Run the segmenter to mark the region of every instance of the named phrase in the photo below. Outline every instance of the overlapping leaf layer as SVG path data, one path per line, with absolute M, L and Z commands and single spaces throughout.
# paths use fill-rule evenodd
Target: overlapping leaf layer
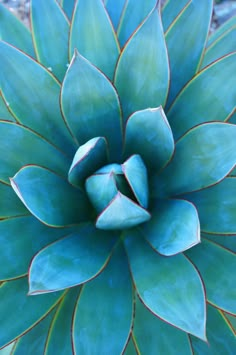
M 1 148 L 0 191 L 0 261 L 0 347 L 12 354 L 67 354 L 174 354 L 234 354 L 234 332 L 236 307 L 235 280 L 236 202 L 236 130 L 235 119 L 236 97 L 236 66 L 235 17 L 209 37 L 213 0 L 167 0 L 162 8 L 157 0 L 40 0 L 31 0 L 31 33 L 0 3 L 0 126 Z

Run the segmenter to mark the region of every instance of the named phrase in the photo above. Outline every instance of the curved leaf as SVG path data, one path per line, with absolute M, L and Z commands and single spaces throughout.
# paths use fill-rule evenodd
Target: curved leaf
M 34 58 L 34 50 L 30 31 L 29 31 L 25 25 L 21 22 L 6 8 L 0 3 L 0 24 L 1 40 L 5 41 L 18 48 L 30 55 Z
M 189 192 L 207 187 L 217 183 L 225 177 L 232 169 L 236 163 L 236 142 L 235 138 L 236 134 L 236 125 L 225 123 L 215 122 L 199 125 L 188 132 L 176 143 L 175 152 L 173 158 L 167 167 L 157 176 L 153 176 L 152 187 L 152 192 L 154 196 L 177 195 Z
M 167 94 L 169 82 L 169 68 L 167 52 L 165 42 L 160 15 L 158 8 L 156 7 L 134 34 L 126 45 L 119 59 L 116 70 L 115 77 L 115 86 L 117 87 L 123 112 L 125 122 L 129 115 L 138 110 L 145 109 L 149 107 L 156 107 L 160 105 L 164 106 Z
M 61 99 L 62 110 L 69 127 L 80 144 L 84 144 L 90 139 L 96 137 L 106 137 L 108 144 L 111 162 L 121 159 L 122 141 L 122 134 L 121 111 L 118 96 L 114 88 L 104 75 L 76 51 L 65 78 L 62 86 Z
M 192 355 L 191 346 L 187 334 L 176 328 L 161 320 L 153 314 L 142 304 L 140 300 L 136 296 L 135 310 L 135 314 L 133 334 L 135 343 L 137 346 L 140 354 L 150 354 L 148 355 L 161 354 L 175 355 L 177 354 L 188 355 Z
M 207 48 L 213 44 L 213 42 L 217 41 L 223 35 L 230 29 L 235 25 L 236 25 L 236 16 L 232 16 L 219 27 L 214 31 L 211 34 L 208 39 L 207 46 Z
M 117 30 L 120 20 L 124 6 L 125 6 L 126 0 L 104 0 L 104 3 L 108 13 L 113 25 L 114 29 Z
M 198 211 L 201 224 L 201 230 L 205 232 L 211 233 L 222 234 L 236 234 L 236 177 L 233 177 L 225 179 L 218 184 L 206 189 L 189 194 L 184 196 L 186 199 L 191 201 L 195 204 Z
M 58 99 L 60 91 L 60 86 L 54 77 L 43 67 L 31 58 L 15 48 L 5 43 L 0 41 L 0 65 L 1 69 L 0 74 L 0 85 L 5 99 L 9 104 L 9 108 L 21 123 L 34 130 L 44 137 L 67 153 L 72 157 L 74 150 L 74 144 L 61 115 Z
M 29 273 L 30 294 L 38 294 L 57 291 L 63 289 L 87 282 L 99 274 L 106 264 L 111 254 L 112 249 L 116 240 L 114 233 L 106 233 L 96 230 L 92 224 L 79 227 L 78 231 L 49 245 L 43 249 L 33 258 Z
M 0 280 L 11 279 L 27 274 L 30 262 L 33 255 L 46 245 L 62 237 L 71 233 L 71 229 L 56 229 L 47 227 L 31 216 L 23 216 L 25 217 L 11 218 L 0 221 L 0 243 L 5 247 L 0 249 L 0 257 L 2 264 L 0 271 Z
M 120 52 L 115 33 L 102 1 L 100 0 L 80 0 L 76 2 L 71 25 L 70 42 L 70 55 L 72 58 L 75 48 L 77 48 L 79 52 L 111 79 L 112 81 L 117 60 Z
M 68 175 L 68 179 L 70 183 L 76 186 L 80 186 L 84 181 L 84 179 L 101 167 L 107 162 L 107 147 L 106 140 L 102 137 L 97 137 L 90 140 L 86 143 L 84 145 L 80 146 L 75 155 L 70 168 Z
M 162 8 L 161 15 L 162 15 L 162 19 L 164 30 L 166 31 L 169 27 L 176 19 L 179 14 L 188 6 L 191 1 L 192 0 L 178 0 L 176 3 L 176 0 L 166 0 Z
M 61 5 L 63 8 L 63 9 L 68 17 L 70 19 L 71 19 L 73 12 L 75 1 L 76 0 L 61 0 Z
M 11 180 L 12 187 L 18 196 L 30 212 L 38 219 L 47 225 L 54 227 L 62 227 L 68 225 L 76 224 L 87 219 L 88 215 L 88 204 L 87 199 L 83 191 L 72 187 L 68 182 L 52 172 L 39 166 L 30 165 L 22 168 Z
M 186 332 L 194 335 L 205 341 L 205 325 L 206 319 L 204 289 L 200 277 L 191 263 L 181 254 L 168 258 L 160 255 L 154 251 L 142 237 L 139 231 L 133 230 L 124 232 L 124 241 L 135 286 L 138 294 L 145 306 L 153 313 L 162 319 Z
M 2 95 L 1 90 L 0 91 L 0 119 L 2 120 L 6 120 L 15 122 L 15 119 L 8 109 L 8 103 L 6 102 L 5 101 Z
M 1 195 L 0 204 L 0 219 L 18 216 L 27 215 L 29 214 L 29 212 L 22 203 L 16 195 L 13 190 L 12 187 L 4 183 L 0 182 L 0 197 Z
M 191 0 L 171 25 L 165 35 L 169 58 L 171 75 L 170 88 L 167 103 L 168 108 L 178 93 L 183 87 L 195 74 L 200 63 L 200 61 L 205 45 L 211 21 L 213 5 L 213 0 Z
M 115 251 L 109 263 L 104 271 L 96 278 L 84 286 L 76 307 L 72 333 L 73 338 L 74 352 L 77 354 L 84 354 L 97 355 L 98 351 L 102 354 L 121 354 L 124 349 L 129 337 L 132 325 L 133 311 L 133 302 L 132 285 L 128 267 L 127 259 L 122 248 L 118 247 Z
M 205 343 L 194 337 L 191 337 L 191 341 L 193 348 L 194 354 L 199 355 L 211 355 L 215 354 L 234 355 L 235 351 L 235 335 L 225 319 L 222 313 L 218 310 L 208 305 L 207 313 L 208 317 L 207 330 L 207 338 L 209 342 Z
M 194 77 L 183 89 L 174 102 L 167 114 L 168 120 L 172 129 L 174 137 L 178 138 L 189 129 L 197 125 L 206 121 L 225 121 L 235 109 L 236 95 L 236 91 L 231 89 L 234 87 L 236 67 L 236 53 L 233 53 L 217 61 L 206 68 Z
M 162 107 L 160 107 L 153 109 L 147 109 L 136 112 L 129 118 L 126 125 L 125 138 L 125 152 L 127 157 L 130 154 L 140 154 L 150 170 L 160 170 L 170 160 L 174 150 L 174 142 L 172 133 L 168 122 Z
M 6 345 L 34 326 L 37 323 L 55 306 L 62 296 L 61 292 L 54 293 L 49 295 L 42 295 L 39 297 L 28 297 L 27 295 L 28 287 L 27 278 L 22 278 L 17 280 L 6 282 L 0 285 L 0 298 L 1 300 L 0 305 L 1 323 L 2 329 L 8 329 L 0 333 L 0 348 Z M 22 309 L 24 312 L 24 316 L 22 316 Z
M 1 148 L 4 153 L 1 157 L 1 165 L 0 180 L 9 183 L 9 177 L 12 177 L 22 166 L 30 164 L 37 164 L 53 170 L 59 174 L 66 177 L 70 166 L 70 160 L 60 151 L 36 133 L 25 127 L 15 123 L 0 121 L 0 127 L 1 137 L 7 137 L 7 139 L 1 139 Z
M 79 298 L 80 287 L 76 287 L 69 290 L 68 291 L 60 303 L 58 307 L 49 330 L 48 336 L 44 351 L 44 355 L 57 354 L 61 354 L 72 355 L 72 348 L 71 333 L 72 319 L 75 306 L 78 296 Z
M 129 341 L 123 354 L 126 355 L 138 355 L 138 353 L 134 344 L 133 339 L 134 338 L 130 337 Z
M 122 164 L 122 169 L 125 176 L 134 195 L 138 202 L 143 208 L 147 208 L 148 206 L 149 195 L 148 186 L 148 181 L 147 170 L 144 164 L 140 155 L 136 154 L 137 155 L 133 155 L 127 160 Z
M 165 201 L 157 201 L 154 208 L 151 211 L 152 215 L 152 219 L 146 224 L 142 228 L 143 233 L 148 242 L 161 254 L 167 256 L 174 255 L 192 247 L 200 242 L 200 225 L 197 210 L 192 204 L 184 200 L 167 200 Z
M 56 0 L 31 0 L 31 20 L 32 34 L 34 42 L 37 59 L 51 71 L 58 79 L 62 81 L 67 68 L 66 64 L 68 63 L 68 48 L 69 28 L 69 24 L 67 19 Z
M 235 278 L 232 271 L 235 269 L 235 254 L 224 248 L 208 240 L 204 239 L 200 245 L 188 251 L 187 255 L 197 267 L 204 281 L 206 292 L 207 300 L 218 307 L 230 313 L 236 314 L 236 301 Z
M 201 233 L 201 237 L 205 238 L 212 241 L 221 246 L 232 251 L 232 252 L 236 253 L 236 235 L 225 235 L 213 234 Z
M 53 316 L 55 311 L 53 309 L 46 317 L 37 324 L 28 332 L 18 339 L 14 347 L 14 349 L 11 355 L 29 355 L 33 354 L 35 355 L 39 355 L 43 354 L 46 340 L 50 325 Z
M 142 1 L 130 0 L 126 0 L 119 23 L 117 30 L 118 38 L 122 48 L 134 32 L 141 24 L 148 15 L 153 9 L 157 3 L 157 0 L 148 0 Z
M 124 195 L 122 193 L 118 192 L 109 205 L 102 212 L 98 217 L 96 221 L 96 228 L 106 230 L 123 229 L 130 228 L 137 225 L 148 221 L 151 217 L 148 211 L 143 208 L 130 199 Z

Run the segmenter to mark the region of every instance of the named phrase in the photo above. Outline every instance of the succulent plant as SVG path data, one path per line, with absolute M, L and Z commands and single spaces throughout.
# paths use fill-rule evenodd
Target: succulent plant
M 234 260 L 236 228 L 236 114 L 236 68 L 235 17 L 209 37 L 213 0 L 168 0 L 162 8 L 157 0 L 81 0 L 75 1 L 31 0 L 31 32 L 0 4 L 0 90 L 0 133 L 2 150 L 0 176 L 0 240 L 1 244 L 0 295 L 0 345 L 14 354 L 149 354 L 234 354 L 235 296 Z

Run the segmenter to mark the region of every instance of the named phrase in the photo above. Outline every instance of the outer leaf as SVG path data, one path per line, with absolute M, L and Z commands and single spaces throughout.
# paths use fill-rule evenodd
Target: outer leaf
M 160 254 L 168 256 L 174 255 L 192 247 L 200 242 L 200 225 L 197 210 L 191 203 L 183 200 L 168 200 L 164 201 L 158 201 L 155 207 L 151 210 L 152 214 L 152 220 L 142 227 L 143 233 L 146 238 L 155 250 L 156 249 Z
M 41 167 L 32 165 L 24 167 L 11 179 L 12 186 L 18 196 L 32 214 L 41 221 L 49 226 L 58 227 L 69 225 L 76 224 L 87 219 L 88 213 L 88 204 L 87 199 L 82 190 L 73 188 L 68 182 L 50 171 Z
M 131 330 L 133 313 L 133 304 L 132 285 L 128 269 L 128 265 L 126 257 L 122 248 L 118 247 L 105 270 L 95 279 L 83 287 L 75 312 L 73 328 L 73 341 L 75 354 L 84 354 L 97 355 L 98 348 L 101 354 L 121 354 L 125 347 Z M 96 302 L 93 301 L 96 296 Z
M 209 305 L 207 311 L 208 318 L 207 331 L 207 335 L 208 343 L 203 342 L 194 337 L 191 337 L 191 341 L 195 355 L 211 355 L 215 354 L 234 355 L 235 351 L 235 336 L 232 330 L 226 321 L 222 313 L 218 310 L 214 308 Z
M 8 103 L 5 102 L 2 95 L 1 90 L 0 93 L 0 119 L 2 120 L 6 120 L 15 122 L 15 119 L 8 109 Z
M 236 331 L 236 317 L 232 315 L 228 314 L 223 313 L 225 314 L 224 315 L 227 321 L 229 321 L 229 322 L 232 327 L 234 332 Z
M 105 136 L 108 142 L 110 157 L 113 162 L 121 159 L 122 141 L 121 110 L 117 93 L 112 85 L 103 74 L 77 52 L 76 51 L 67 73 L 62 88 L 61 99 L 62 111 L 71 130 L 80 144 L 85 144 L 90 138 Z
M 0 3 L 0 38 L 5 41 L 15 46 L 32 56 L 34 56 L 34 50 L 31 36 L 30 32 L 23 23 L 18 20 L 13 14 Z
M 95 229 L 93 225 L 86 225 L 79 228 L 77 232 L 53 243 L 42 250 L 35 256 L 30 267 L 29 274 L 30 294 L 36 294 L 46 292 L 52 292 L 74 286 L 88 281 L 98 275 L 102 270 L 106 264 L 111 254 L 112 249 L 116 240 L 114 234 L 101 232 Z
M 171 104 L 178 93 L 182 88 L 195 74 L 200 63 L 200 61 L 205 45 L 210 25 L 213 6 L 213 0 L 191 0 L 188 4 L 168 29 L 165 36 L 166 40 L 170 64 L 171 78 L 169 94 L 167 104 L 167 108 Z
M 58 79 L 62 81 L 64 77 L 67 68 L 66 64 L 68 63 L 68 49 L 69 27 L 68 21 L 64 13 L 56 0 L 31 0 L 31 20 L 32 32 L 37 58 L 42 64 L 49 68 Z
M 166 0 L 162 9 L 162 18 L 164 30 L 166 31 L 171 24 L 173 24 L 174 20 L 176 20 L 177 16 L 188 6 L 191 1 L 192 0 L 178 0 L 178 2 L 175 1 L 177 0 Z
M 147 170 L 144 164 L 140 155 L 136 154 L 137 155 L 133 155 L 127 160 L 122 164 L 122 169 L 131 189 L 134 194 L 135 197 L 139 203 L 143 208 L 147 208 L 148 206 L 149 195 L 148 186 L 148 179 Z
M 102 1 L 100 0 L 80 0 L 76 3 L 71 25 L 70 44 L 70 56 L 73 57 L 74 49 L 77 48 L 79 52 L 96 66 L 112 80 L 116 64 L 119 54 L 119 46 L 113 28 Z
M 225 235 L 211 234 L 201 233 L 201 237 L 205 238 L 212 241 L 225 248 L 230 250 L 235 253 L 236 253 L 236 235 Z
M 75 1 L 76 0 L 61 0 L 61 5 L 63 8 L 63 9 L 68 17 L 70 19 L 71 19 L 74 7 Z
M 157 3 L 157 0 L 147 0 L 143 1 L 127 0 L 123 9 L 122 15 L 119 22 L 119 26 L 117 32 L 119 41 L 122 48 L 134 32 L 140 25 L 148 15 L 153 9 Z
M 220 308 L 231 313 L 236 313 L 236 293 L 234 285 L 235 285 L 235 277 L 232 273 L 235 267 L 235 257 L 234 253 L 210 241 L 204 239 L 200 245 L 188 251 L 187 254 L 197 267 L 204 281 L 208 301 Z
M 195 204 L 198 211 L 201 223 L 201 230 L 209 233 L 224 234 L 236 234 L 236 206 L 235 202 L 236 190 L 236 177 L 227 178 L 219 183 L 209 188 L 190 194 L 186 195 L 185 198 L 191 201 Z
M 190 128 L 206 121 L 225 121 L 235 109 L 236 93 L 232 88 L 234 87 L 236 67 L 236 53 L 233 53 L 217 61 L 202 71 L 192 79 L 178 96 L 167 115 L 171 127 L 175 138 L 178 138 Z
M 135 310 L 134 329 L 133 331 L 135 344 L 136 344 L 139 350 L 139 354 L 147 354 L 151 355 L 160 354 L 176 355 L 177 354 L 188 355 L 192 355 L 191 346 L 187 334 L 161 320 L 153 314 L 142 304 L 140 300 L 136 296 Z
M 129 341 L 125 350 L 124 355 L 138 355 L 138 353 L 135 347 L 132 337 L 130 337 Z
M 214 31 L 211 34 L 208 39 L 207 46 L 207 48 L 213 44 L 213 42 L 217 41 L 220 38 L 230 29 L 236 25 L 236 16 L 232 16 L 219 27 Z
M 169 165 L 161 172 L 159 176 L 153 178 L 153 193 L 155 196 L 166 195 L 175 195 L 200 189 L 213 185 L 223 179 L 232 169 L 236 163 L 236 142 L 235 138 L 236 134 L 236 125 L 216 122 L 214 123 L 208 123 L 197 126 L 184 135 L 176 144 L 174 156 Z
M 205 341 L 205 323 L 206 319 L 204 289 L 200 277 L 191 263 L 181 254 L 167 258 L 160 255 L 154 251 L 142 237 L 138 231 L 133 229 L 124 233 L 124 241 L 135 286 L 138 294 L 142 301 L 150 311 L 162 319 L 186 332 L 193 334 Z
M 236 40 L 235 42 L 236 34 L 236 24 L 224 33 L 215 41 L 208 47 L 204 55 L 203 60 L 201 64 L 201 68 L 203 68 L 209 64 L 213 62 L 219 58 L 224 56 L 228 54 L 228 53 L 235 52 L 236 50 Z
M 150 170 L 158 170 L 168 163 L 174 151 L 174 142 L 171 130 L 163 109 L 160 107 L 155 109 L 147 109 L 136 112 L 132 115 L 130 117 L 127 122 L 125 136 L 125 147 L 126 157 L 130 154 L 140 154 Z
M 164 36 L 159 11 L 157 6 L 134 34 L 126 45 L 119 59 L 115 75 L 115 82 L 121 101 L 123 113 L 126 122 L 128 116 L 138 110 L 146 109 L 148 107 L 156 107 L 165 104 L 167 94 L 169 77 L 169 69 L 168 60 Z
M 98 216 L 96 223 L 96 227 L 100 229 L 106 230 L 123 229 L 130 228 L 138 224 L 143 223 L 149 220 L 151 216 L 148 211 L 141 207 L 130 199 L 121 193 L 119 191 L 114 198 L 104 211 Z
M 7 282 L 0 284 L 0 296 L 1 300 L 0 307 L 2 329 L 8 329 L 0 333 L 0 347 L 2 347 L 10 342 L 31 328 L 45 316 L 56 304 L 60 299 L 62 293 L 55 293 L 48 295 L 42 295 L 39 297 L 28 297 L 27 294 L 28 287 L 27 278 L 23 278 L 16 280 Z M 24 312 L 24 316 L 22 316 L 22 309 Z
M 25 215 L 29 214 L 28 210 L 25 207 L 21 202 L 14 192 L 11 186 L 8 185 L 1 182 L 0 183 L 0 197 L 1 195 L 0 204 L 0 219 L 8 217 L 18 216 Z
M 42 355 L 44 351 L 44 348 L 50 324 L 52 320 L 52 316 L 54 315 L 54 310 L 52 310 L 47 316 L 34 327 L 27 333 L 22 337 L 18 339 L 14 347 L 14 349 L 11 355 L 33 355 L 31 354 L 38 355 Z
M 0 84 L 4 97 L 9 104 L 9 108 L 19 120 L 20 122 L 36 131 L 58 147 L 65 151 L 71 156 L 74 151 L 74 144 L 61 115 L 58 99 L 60 90 L 60 86 L 54 77 L 50 73 L 31 58 L 14 48 L 4 42 L 0 42 L 0 50 L 1 54 L 0 61 L 0 67 L 2 68 L 0 72 Z
M 107 162 L 107 147 L 106 140 L 102 137 L 97 137 L 90 140 L 86 143 L 84 145 L 80 146 L 75 155 L 71 166 L 68 175 L 68 179 L 70 183 L 76 185 L 74 186 L 79 186 L 83 183 L 85 178 L 87 177 Z
M 0 251 L 0 257 L 2 264 L 0 271 L 0 279 L 3 280 L 19 277 L 27 273 L 29 265 L 33 255 L 46 245 L 72 232 L 71 229 L 57 229 L 49 228 L 39 222 L 34 217 L 28 216 L 24 217 L 12 218 L 4 220 L 0 222 L 0 243 L 5 246 Z
M 27 164 L 38 164 L 51 169 L 59 174 L 66 177 L 70 166 L 70 160 L 61 152 L 43 138 L 29 129 L 18 124 L 2 121 L 0 121 L 0 125 L 1 137 L 7 137 L 7 139 L 1 139 L 1 148 L 4 153 L 1 157 L 1 165 L 0 180 L 9 183 L 9 177 L 11 177 L 23 166 Z
M 68 291 L 59 306 L 56 313 L 50 328 L 44 354 L 46 355 L 55 354 L 61 354 L 72 355 L 71 329 L 72 323 L 72 318 L 75 306 L 75 303 L 78 297 L 80 290 L 79 286 Z
M 114 29 L 117 30 L 122 12 L 124 6 L 126 2 L 126 0 L 104 0 L 104 3 L 109 15 L 113 25 Z

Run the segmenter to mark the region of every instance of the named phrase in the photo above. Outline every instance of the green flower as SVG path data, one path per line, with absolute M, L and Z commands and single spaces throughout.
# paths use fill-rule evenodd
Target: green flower
M 75 1 L 31 0 L 31 33 L 0 4 L 0 26 L 2 39 L 0 43 L 0 130 L 2 150 L 0 176 L 0 261 L 0 315 L 1 321 L 0 348 L 13 342 L 12 354 L 149 354 L 234 354 L 235 296 L 234 257 L 236 229 L 236 129 L 235 120 L 236 92 L 235 85 L 236 73 L 235 17 L 208 38 L 213 0 L 167 1 L 162 9 L 156 0 L 81 0 Z

